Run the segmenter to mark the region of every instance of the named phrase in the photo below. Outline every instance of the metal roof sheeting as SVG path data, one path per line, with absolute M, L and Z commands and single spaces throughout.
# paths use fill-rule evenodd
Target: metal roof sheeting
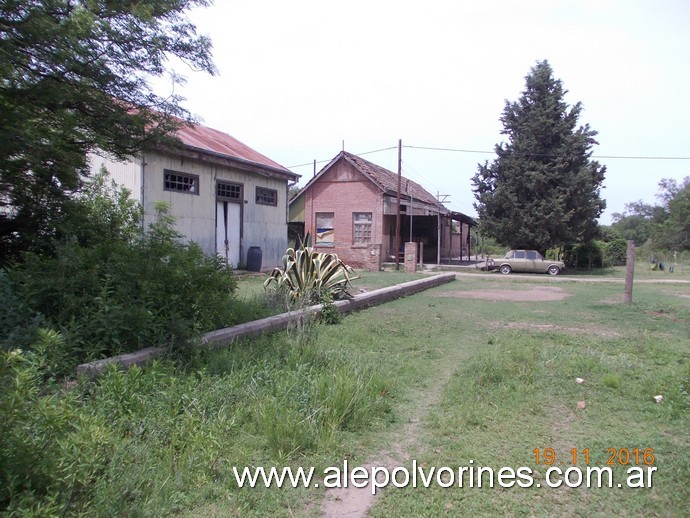
M 175 134 L 185 146 L 200 152 L 251 163 L 269 168 L 275 171 L 282 172 L 291 176 L 298 176 L 296 174 L 229 135 L 223 132 L 197 124 L 182 124 Z

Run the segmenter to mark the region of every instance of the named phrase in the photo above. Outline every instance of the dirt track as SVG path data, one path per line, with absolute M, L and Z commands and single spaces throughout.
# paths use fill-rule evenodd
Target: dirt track
M 518 274 L 502 275 L 498 273 L 468 273 L 456 271 L 456 278 L 486 278 L 496 280 L 502 279 L 509 280 L 524 280 L 544 283 L 545 282 L 573 282 L 596 283 L 618 283 L 622 285 L 625 283 L 625 279 L 621 278 L 603 277 L 591 277 L 562 275 L 556 276 L 529 274 Z M 690 284 L 690 280 L 665 278 L 663 279 L 634 279 L 634 283 L 645 284 Z M 446 271 L 454 271 L 452 270 L 443 270 Z

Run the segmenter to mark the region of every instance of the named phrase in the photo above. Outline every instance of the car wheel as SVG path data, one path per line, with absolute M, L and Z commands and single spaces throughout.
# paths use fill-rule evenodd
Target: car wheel
M 555 265 L 551 265 L 548 269 L 548 273 L 551 275 L 557 275 L 560 273 L 560 269 L 559 267 Z
M 501 273 L 505 275 L 509 274 L 512 272 L 512 268 L 508 265 L 502 265 L 499 270 L 500 272 Z

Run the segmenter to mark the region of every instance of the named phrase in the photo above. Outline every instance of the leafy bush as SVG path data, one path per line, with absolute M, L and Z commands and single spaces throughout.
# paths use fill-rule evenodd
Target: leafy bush
M 327 293 L 333 301 L 350 297 L 351 281 L 357 278 L 353 269 L 338 258 L 337 254 L 316 252 L 312 247 L 308 246 L 311 237 L 307 235 L 305 239 L 297 249 L 288 248 L 283 258 L 283 268 L 274 268 L 264 283 L 265 290 L 272 288 L 278 291 L 285 291 L 293 301 L 309 301 L 315 303 L 321 301 Z
M 333 325 L 338 324 L 342 322 L 343 316 L 335 304 L 330 294 L 327 294 L 322 297 L 322 308 L 320 316 L 321 321 L 326 324 Z
M 55 245 L 54 254 L 48 257 L 27 252 L 22 263 L 0 273 L 0 293 L 4 295 L 0 307 L 0 348 L 20 347 L 27 348 L 35 341 L 38 327 L 49 327 L 63 333 L 62 358 L 53 362 L 57 373 L 69 373 L 77 363 L 152 346 L 183 343 L 203 332 L 236 323 L 239 308 L 232 296 L 236 288 L 236 279 L 217 256 L 206 256 L 196 243 L 182 243 L 164 204 L 159 207 L 158 219 L 145 232 L 136 224 L 138 209 L 122 192 L 114 188 L 110 190 L 102 177 L 97 177 L 87 191 L 92 195 L 72 216 L 72 237 Z M 89 214 L 93 217 L 88 224 L 78 225 L 78 221 Z
M 60 334 L 44 330 L 34 352 L 15 350 L 0 353 L 0 509 L 8 510 L 9 514 L 47 516 L 68 514 L 72 502 L 88 498 L 90 488 L 98 478 L 109 461 L 113 448 L 117 443 L 106 416 L 100 417 L 80 412 L 77 395 L 74 391 L 60 391 L 52 381 L 45 383 L 51 372 L 50 353 L 60 347 Z
M 606 266 L 620 266 L 626 264 L 627 256 L 627 241 L 623 239 L 616 239 L 609 242 L 604 245 L 604 262 Z
M 568 267 L 578 269 L 589 269 L 602 267 L 603 263 L 603 246 L 601 242 L 597 241 L 590 241 L 585 243 L 570 245 L 564 247 L 563 254 L 563 259 Z

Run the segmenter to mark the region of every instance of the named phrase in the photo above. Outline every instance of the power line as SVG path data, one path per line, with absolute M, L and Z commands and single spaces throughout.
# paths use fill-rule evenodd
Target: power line
M 632 156 L 610 155 L 592 155 L 591 158 L 606 159 L 619 159 L 642 160 L 690 160 L 690 157 L 655 156 Z M 407 148 L 424 150 L 437 151 L 455 152 L 479 154 L 496 154 L 495 151 L 474 150 L 451 148 L 444 148 L 424 146 L 404 145 L 403 147 Z M 554 157 L 561 155 L 535 154 L 526 154 L 523 156 L 531 156 Z
M 288 166 L 288 169 L 290 169 L 308 166 L 313 166 L 315 162 L 317 164 L 328 163 L 333 159 L 328 159 L 326 160 L 322 160 L 314 162 L 314 161 L 298 165 Z M 358 153 L 352 153 L 358 156 L 366 155 L 394 149 L 397 149 L 397 146 L 388 147 L 369 151 Z
M 598 159 L 644 160 L 690 160 L 690 157 L 676 156 L 656 156 L 612 155 L 592 155 L 591 158 Z M 403 148 L 415 149 L 431 151 L 452 152 L 475 154 L 487 154 L 496 155 L 495 151 L 479 150 L 425 146 L 403 145 Z M 397 149 L 396 145 L 384 148 L 358 153 L 353 153 L 359 156 L 371 154 Z M 287 167 L 291 169 L 309 166 L 316 164 L 329 163 L 333 159 L 327 159 L 314 162 L 314 161 Z M 556 157 L 561 155 L 535 154 L 525 154 L 522 156 L 547 157 Z

